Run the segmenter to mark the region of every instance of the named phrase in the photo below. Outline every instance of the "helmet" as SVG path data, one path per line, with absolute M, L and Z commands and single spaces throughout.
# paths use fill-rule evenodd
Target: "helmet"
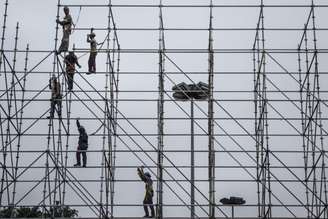
M 65 10 L 69 10 L 68 6 L 64 6 L 63 10 L 64 9 Z
M 93 32 L 91 32 L 90 35 L 90 37 L 95 37 L 97 35 Z
M 144 175 L 150 178 L 151 178 L 151 174 L 149 172 L 145 172 L 147 173 L 144 173 Z

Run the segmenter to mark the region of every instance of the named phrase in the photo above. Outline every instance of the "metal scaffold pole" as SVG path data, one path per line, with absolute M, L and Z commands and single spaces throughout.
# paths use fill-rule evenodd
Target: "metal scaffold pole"
M 58 0 L 52 3 L 53 18 L 41 22 L 52 24 L 56 18 L 56 29 L 49 32 L 49 38 L 39 40 L 43 43 L 54 43 L 49 50 L 45 45 L 39 45 L 42 49 L 33 49 L 34 37 L 24 49 L 18 44 L 31 36 L 22 34 L 24 28 L 7 17 L 11 7 L 20 3 L 5 0 L 0 50 L 0 181 L 0 218 L 16 218 L 26 211 L 37 213 L 38 217 L 49 218 L 67 217 L 66 213 L 72 210 L 76 218 L 140 218 L 145 207 L 155 206 L 157 219 L 174 218 L 207 219 L 226 218 L 253 218 L 270 219 L 293 218 L 328 218 L 327 157 L 328 88 L 325 79 L 328 74 L 324 60 L 328 53 L 322 37 L 328 30 L 324 25 L 328 5 L 324 2 L 312 0 L 307 3 L 268 3 L 264 0 L 256 1 L 252 4 L 208 1 L 200 3 L 177 1 L 173 3 L 162 0 L 156 2 L 142 3 L 131 0 L 123 2 L 104 0 L 92 3 L 71 4 L 70 0 Z M 81 71 L 75 70 L 74 90 L 68 88 L 67 52 L 58 52 L 62 27 L 67 14 L 68 8 L 75 21 L 68 38 L 82 48 L 72 48 L 81 63 Z M 79 40 L 90 28 L 92 24 L 98 39 L 104 37 L 97 45 L 97 70 L 93 75 L 84 70 L 90 50 L 86 41 Z M 80 133 L 71 123 L 72 118 L 80 118 L 88 133 L 88 165 L 73 164 L 78 158 Z M 145 183 L 154 186 L 154 198 L 142 202 Z M 61 98 L 54 98 L 48 79 L 58 79 Z M 142 165 L 151 179 L 139 179 L 134 169 Z M 295 12 L 295 19 L 279 24 L 284 13 L 286 18 Z M 279 19 L 269 19 L 264 16 L 279 15 Z M 61 22 L 62 8 L 66 15 Z M 245 19 L 246 12 L 249 16 L 249 25 Z M 83 17 L 78 25 L 82 9 Z
M 164 53 L 165 52 L 164 29 L 162 9 L 162 0 L 160 0 L 159 15 L 159 61 L 158 66 L 159 64 L 158 87 L 158 97 L 157 114 L 158 138 L 157 136 L 158 141 L 157 152 L 157 176 L 158 180 L 157 185 L 157 200 L 156 217 L 159 219 L 163 219 L 163 160 L 164 138 L 164 81 L 165 67 L 164 69 L 165 64 Z
M 267 89 L 266 66 L 265 34 L 264 17 L 264 2 L 261 0 L 261 5 L 253 48 L 254 52 L 253 58 L 254 66 L 254 92 L 255 114 L 255 135 L 257 167 L 257 182 L 258 204 L 258 217 L 272 218 L 271 203 L 271 186 L 270 157 L 268 119 L 268 106 Z
M 214 96 L 213 98 L 214 82 L 214 64 L 213 41 L 212 31 L 213 25 L 213 9 L 212 4 L 213 6 L 212 0 L 211 0 L 210 5 L 210 12 L 209 33 L 208 56 L 208 84 L 209 88 L 208 105 L 208 154 L 209 152 L 208 159 L 208 167 L 209 189 L 209 218 L 214 219 L 215 217 L 215 160 L 214 137 L 214 111 L 213 102 Z
M 300 103 L 302 134 L 302 141 L 304 165 L 304 175 L 307 216 L 309 218 L 328 218 L 327 199 L 328 201 L 327 190 L 327 182 L 325 166 L 326 166 L 326 158 L 324 142 L 325 129 L 324 129 L 322 121 L 322 107 L 319 74 L 319 55 L 317 48 L 317 41 L 315 7 L 314 0 L 311 4 L 311 9 L 308 15 L 300 41 L 298 45 L 298 66 L 299 76 L 300 98 Z M 299 52 L 304 49 L 305 53 Z

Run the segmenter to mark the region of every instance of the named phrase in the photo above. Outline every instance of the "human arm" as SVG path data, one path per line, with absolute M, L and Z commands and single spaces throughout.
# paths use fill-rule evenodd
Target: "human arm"
M 67 25 L 72 23 L 72 19 L 70 15 L 69 15 L 65 17 L 64 18 L 61 22 L 58 18 L 56 21 L 56 23 L 57 23 L 63 26 L 63 25 Z
M 79 119 L 76 119 L 76 124 L 78 128 L 79 129 L 81 125 L 80 126 Z
M 81 68 L 81 66 L 78 61 L 78 59 L 75 55 L 75 62 L 78 67 Z
M 138 169 L 137 167 L 137 171 L 138 175 L 142 181 L 146 182 L 146 178 L 144 174 L 143 167 L 139 167 Z

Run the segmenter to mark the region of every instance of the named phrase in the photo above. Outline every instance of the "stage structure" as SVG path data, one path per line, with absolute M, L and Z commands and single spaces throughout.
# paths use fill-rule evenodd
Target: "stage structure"
M 15 36 L 7 36 L 8 20 L 11 2 L 6 0 L 4 4 L 0 59 L 0 124 L 1 140 L 0 163 L 1 167 L 0 210 L 1 217 L 16 217 L 21 208 L 37 208 L 42 218 L 66 217 L 64 209 L 77 209 L 79 218 L 137 218 L 143 215 L 142 203 L 144 186 L 136 174 L 136 168 L 142 166 L 152 175 L 155 190 L 154 203 L 157 218 L 328 218 L 327 172 L 328 80 L 327 19 L 328 5 L 323 1 L 308 0 L 301 3 L 290 1 L 279 4 L 274 1 L 252 0 L 247 2 L 210 0 L 199 3 L 161 0 L 145 2 L 104 0 L 102 4 L 80 1 L 57 0 L 57 19 L 61 19 L 64 5 L 76 15 L 72 35 L 84 38 L 91 28 L 83 16 L 96 13 L 102 22 L 92 24 L 98 42 L 97 73 L 90 74 L 83 68 L 75 73 L 73 90 L 69 91 L 67 84 L 65 53 L 57 53 L 61 36 L 61 26 L 55 23 L 54 49 L 48 50 L 33 49 L 28 45 L 23 48 L 19 43 L 24 34 L 17 22 Z M 74 122 L 78 118 L 89 134 L 88 162 L 86 167 L 74 167 L 77 140 L 79 135 Z M 60 80 L 62 97 L 60 108 L 51 116 L 49 80 L 52 76 Z M 80 64 L 85 65 L 89 49 L 88 44 L 75 43 L 71 38 L 70 47 L 78 57 Z M 241 196 L 247 203 L 229 202 L 237 199 Z M 143 18 L 156 26 L 137 22 Z M 182 99 L 173 95 L 179 94 Z

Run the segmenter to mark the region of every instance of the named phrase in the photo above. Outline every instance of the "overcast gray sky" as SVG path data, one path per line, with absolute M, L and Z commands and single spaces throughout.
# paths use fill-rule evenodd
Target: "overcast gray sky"
M 216 53 L 214 63 L 216 74 L 214 78 L 215 97 L 219 104 L 214 106 L 216 121 L 245 150 L 255 150 L 255 143 L 221 107 L 230 113 L 250 133 L 254 134 L 253 74 L 253 55 L 249 53 Z M 152 145 L 141 137 L 133 135 L 133 139 L 146 150 L 153 150 L 152 146 L 157 146 L 157 102 L 158 74 L 148 74 L 158 72 L 158 53 L 122 53 L 120 63 L 121 74 L 119 84 L 120 94 L 119 111 L 133 123 Z M 57 4 L 55 0 L 32 0 L 26 1 L 10 0 L 9 4 L 4 49 L 13 49 L 16 23 L 19 22 L 18 48 L 22 50 L 29 44 L 31 50 L 54 50 Z M 281 115 L 269 107 L 269 117 L 277 119 L 269 121 L 269 134 L 278 134 L 269 138 L 270 149 L 275 151 L 302 150 L 302 139 L 291 125 L 301 132 L 301 121 L 296 119 L 288 123 L 280 117 L 300 118 L 300 112 L 292 103 L 299 105 L 299 85 L 287 74 L 273 74 L 268 76 L 276 87 L 268 82 L 268 91 L 275 91 L 279 89 L 293 92 L 270 92 L 267 97 L 272 105 Z M 224 134 L 223 130 L 215 126 L 216 139 L 215 148 L 221 153 L 216 153 L 216 202 L 227 196 L 244 196 L 248 204 L 257 204 L 256 182 L 252 181 L 252 177 L 242 168 L 227 168 L 227 166 L 239 166 L 225 150 L 241 150 L 235 142 Z M 186 134 L 181 136 L 164 136 L 164 150 L 190 150 L 190 136 L 189 103 L 166 101 L 164 107 L 166 120 L 164 125 L 166 134 Z M 163 9 L 164 28 L 209 28 L 209 7 L 168 7 Z M 213 28 L 255 28 L 258 18 L 260 9 L 256 7 L 215 7 L 213 11 Z M 117 28 L 157 28 L 159 24 L 159 9 L 155 7 L 114 7 L 113 12 Z M 264 9 L 265 28 L 303 28 L 311 8 L 297 7 L 269 7 Z M 165 35 L 165 44 L 167 49 L 208 49 L 208 31 L 180 31 L 166 30 Z M 168 53 L 167 56 L 171 59 L 185 72 L 202 72 L 188 75 L 194 82 L 207 81 L 208 53 Z M 255 38 L 255 30 L 214 30 L 214 49 L 251 49 Z M 75 151 L 77 142 L 77 136 L 71 136 L 68 142 L 68 161 L 69 171 L 79 180 L 101 180 L 101 167 L 101 152 L 88 153 L 88 169 L 71 168 L 75 161 Z M 158 30 L 136 31 L 119 30 L 117 34 L 122 49 L 158 49 Z M 70 10 L 74 21 L 79 28 L 107 28 L 108 8 L 84 8 L 75 7 Z M 265 31 L 266 49 L 296 49 L 302 35 L 302 30 L 280 31 Z M 129 182 L 118 181 L 115 185 L 115 203 L 120 204 L 142 204 L 144 186 L 141 181 Z M 81 121 L 88 133 L 92 133 L 98 129 L 101 124 L 92 113 L 103 119 L 103 113 L 91 101 L 84 101 L 92 110 L 87 109 L 81 102 L 73 101 L 71 112 L 71 118 L 86 118 Z M 21 146 L 23 151 L 43 150 L 47 147 L 48 119 L 39 120 L 27 133 L 44 136 L 23 136 Z M 122 152 L 117 154 L 116 164 L 120 167 L 116 170 L 116 180 L 138 180 L 135 167 L 143 164 L 132 153 Z M 267 58 L 266 72 L 283 72 L 282 67 L 295 74 L 298 72 L 297 53 L 286 54 L 272 53 L 272 57 L 282 65 L 280 66 L 271 59 Z M 38 118 L 49 108 L 49 93 L 47 89 L 38 98 L 24 109 L 24 118 Z M 105 74 L 81 75 L 76 74 L 75 81 L 83 90 L 90 91 L 93 89 L 87 84 L 84 78 L 104 95 L 105 81 Z M 29 99 L 48 84 L 49 74 L 31 73 L 27 78 L 26 88 L 30 91 L 24 96 Z M 196 102 L 195 111 L 196 123 L 195 134 L 204 134 L 201 128 L 207 130 L 207 117 L 202 111 L 207 112 L 207 102 Z M 46 156 L 44 156 L 21 176 L 22 180 L 41 180 L 44 176 Z M 196 154 L 196 180 L 207 180 L 207 153 L 200 152 Z M 276 153 L 277 157 L 287 165 L 301 167 L 304 163 L 302 153 Z M 272 182 L 272 192 L 286 204 L 300 204 L 278 182 Z M 86 35 L 89 31 L 75 30 L 70 39 L 70 49 L 75 44 L 76 48 L 87 49 Z M 188 151 L 181 153 L 166 153 L 167 157 L 178 166 L 188 166 L 191 160 Z M 18 204 L 36 205 L 42 198 L 43 182 Z M 132 207 L 115 207 L 115 216 L 131 216 L 142 215 L 144 210 L 139 206 Z M 40 153 L 20 153 L 18 172 L 22 172 Z M 260 0 L 214 0 L 213 4 L 224 5 L 260 5 Z M 270 5 L 309 5 L 311 0 L 265 0 L 264 3 Z M 327 28 L 327 7 L 315 9 L 317 28 Z M 165 90 L 170 91 L 172 86 L 183 81 L 190 83 L 185 74 L 167 74 L 175 83 L 165 78 Z M 164 216 L 188 216 L 190 211 L 185 207 L 164 207 Z M 82 185 L 98 200 L 100 200 L 100 182 L 81 181 Z M 164 5 L 202 4 L 209 5 L 209 0 L 163 0 Z M 301 183 L 283 183 L 301 199 L 305 203 L 305 190 Z M 67 187 L 66 205 L 83 205 L 82 201 L 71 188 Z M 271 173 L 281 180 L 296 179 L 291 173 L 282 168 L 273 168 Z M 164 204 L 183 204 L 165 185 L 164 190 Z M 89 136 L 89 150 L 101 150 L 103 146 L 102 136 Z M 28 182 L 17 182 L 17 201 L 36 183 Z M 244 153 L 233 153 L 233 157 L 244 166 L 255 165 L 254 161 Z M 147 4 L 158 4 L 159 1 L 112 0 L 112 5 Z M 137 145 L 123 134 L 117 144 L 118 150 L 128 150 L 124 142 L 134 149 L 138 149 Z M 236 216 L 257 216 L 257 207 L 236 208 Z M 47 52 L 30 53 L 28 67 L 30 69 L 46 56 Z M 327 49 L 328 31 L 317 31 L 318 48 Z M 196 150 L 207 150 L 208 136 L 195 136 Z M 80 0 L 64 0 L 61 4 L 108 4 L 105 0 L 84 1 Z M 53 55 L 42 63 L 35 71 L 52 72 Z M 167 182 L 185 202 L 189 203 L 188 195 L 175 182 Z M 121 119 L 119 133 L 138 134 L 129 123 Z M 106 72 L 106 55 L 100 52 L 97 57 L 97 71 Z M 320 72 L 328 72 L 327 54 L 320 53 L 318 57 Z M 19 53 L 17 57 L 16 70 L 23 71 L 24 66 L 24 53 Z M 95 216 L 89 208 L 76 206 L 82 217 Z M 200 181 L 195 184 L 203 194 L 208 195 L 208 182 Z M 142 160 L 156 173 L 155 164 L 142 153 L 138 153 Z M 285 208 L 273 208 L 274 216 L 291 216 Z M 165 72 L 179 72 L 176 66 L 166 59 Z M 81 72 L 87 71 L 88 54 L 78 59 L 82 67 Z M 327 74 L 321 74 L 320 79 L 321 90 L 328 91 L 327 86 Z M 184 179 L 180 172 L 168 167 L 167 171 L 177 179 Z M 100 43 L 105 39 L 107 32 L 98 30 L 96 38 Z M 75 84 L 76 96 L 72 98 L 88 99 Z M 305 215 L 305 208 L 295 207 L 291 210 L 298 215 Z M 293 172 L 300 178 L 304 179 L 304 170 L 296 167 Z M 196 199 L 199 204 L 207 204 L 206 200 L 197 191 Z M 90 97 L 98 100 L 100 106 L 105 107 L 97 94 L 89 92 Z M 29 127 L 35 120 L 27 119 L 23 121 L 23 129 Z M 189 178 L 191 169 L 182 167 L 181 171 Z M 271 159 L 271 165 L 281 167 L 281 163 L 276 159 Z M 2 92 L 6 84 L 3 73 L 0 82 Z M 71 133 L 78 134 L 74 123 L 71 119 Z M 323 118 L 327 119 L 327 107 L 322 105 Z M 205 216 L 204 212 L 196 206 L 197 216 Z M 1 0 L 0 11 L 3 15 L 5 1 Z M 256 176 L 256 168 L 247 168 L 252 175 Z M 153 160 L 157 159 L 156 152 L 149 153 Z M 189 191 L 189 182 L 180 182 Z M 11 61 L 14 54 L 7 52 L 6 56 Z M 326 4 L 325 0 L 316 0 L 316 4 Z M 2 97 L 1 103 L 6 109 L 7 103 Z M 168 92 L 164 99 L 169 100 L 172 93 Z M 321 97 L 323 101 L 327 99 L 327 91 Z M 295 102 L 275 100 L 287 100 L 285 94 Z M 230 215 L 230 209 L 222 207 L 226 213 Z M 131 101 L 131 99 L 146 99 L 147 101 Z M 13 150 L 17 149 L 17 141 L 14 141 Z M 313 45 L 309 34 L 309 48 Z M 59 28 L 59 40 L 63 34 Z M 323 127 L 327 127 L 327 121 L 323 121 Z M 277 200 L 273 198 L 273 204 L 279 204 Z M 60 20 L 64 14 L 60 9 Z M 228 181 L 240 178 L 238 182 Z M 255 159 L 255 151 L 250 156 Z M 166 180 L 171 178 L 165 173 Z M 328 143 L 324 138 L 324 147 Z M 181 110 L 178 105 L 182 107 L 187 113 Z M 223 215 L 217 211 L 218 217 Z M 170 165 L 166 159 L 165 165 Z M 78 53 L 79 57 L 85 53 Z M 171 118 L 184 118 L 178 120 Z

